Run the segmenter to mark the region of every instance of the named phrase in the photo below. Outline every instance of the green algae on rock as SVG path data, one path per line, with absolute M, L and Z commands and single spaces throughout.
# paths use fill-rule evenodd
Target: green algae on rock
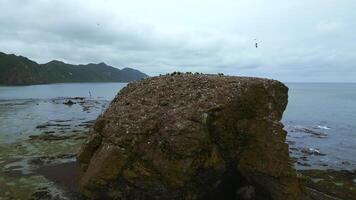
M 306 191 L 312 199 L 319 200 L 337 200 L 341 199 L 348 200 L 356 200 L 356 185 L 355 181 L 356 177 L 356 171 L 351 171 L 339 170 L 341 171 L 333 170 L 303 170 L 299 171 L 301 181 L 305 187 Z
M 23 141 L 10 144 L 0 144 L 0 200 L 15 199 L 29 199 L 33 200 L 42 199 L 54 199 L 63 200 L 68 199 L 64 190 L 55 183 L 43 176 L 40 172 L 41 169 L 48 166 L 54 166 L 64 162 L 68 162 L 74 160 L 75 156 L 79 149 L 85 135 L 82 133 L 76 133 L 76 137 L 69 137 L 62 140 L 47 140 L 48 138 L 42 136 Z M 63 177 L 65 174 L 61 174 Z M 66 172 L 67 174 L 71 172 Z
M 105 112 L 99 117 L 90 133 L 89 139 L 82 147 L 77 157 L 81 168 L 80 188 L 83 194 L 92 199 L 258 199 L 272 199 L 281 200 L 302 198 L 300 186 L 288 154 L 288 146 L 285 142 L 286 134 L 280 121 L 288 100 L 288 88 L 278 81 L 266 79 L 195 74 L 179 74 L 175 74 L 150 78 L 129 84 L 116 97 Z

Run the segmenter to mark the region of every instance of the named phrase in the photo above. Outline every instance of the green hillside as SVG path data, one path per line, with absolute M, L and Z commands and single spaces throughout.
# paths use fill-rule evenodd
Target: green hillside
M 105 63 L 81 65 L 73 65 L 58 61 L 54 61 L 44 64 L 39 64 L 25 57 L 2 53 L 0 51 L 0 85 L 21 85 L 40 84 L 55 83 L 78 82 L 127 82 L 148 77 L 147 75 L 137 70 L 129 68 L 125 68 L 121 70 L 107 65 Z

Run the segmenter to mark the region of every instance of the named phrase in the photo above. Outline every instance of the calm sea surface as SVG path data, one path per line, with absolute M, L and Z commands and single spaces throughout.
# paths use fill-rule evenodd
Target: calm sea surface
M 97 99 L 103 99 L 110 100 L 114 98 L 118 91 L 126 85 L 126 83 L 75 83 L 71 84 L 58 84 L 40 85 L 22 86 L 0 87 L 0 100 L 4 100 L 11 99 L 9 100 L 18 99 L 47 99 L 61 97 L 91 97 Z
M 286 85 L 289 87 L 289 102 L 283 118 L 283 122 L 288 133 L 287 139 L 290 145 L 291 156 L 296 158 L 298 162 L 297 167 L 302 169 L 305 168 L 318 168 L 351 169 L 356 169 L 356 83 L 291 83 Z
M 287 139 L 290 146 L 290 153 L 296 163 L 297 168 L 303 169 L 314 168 L 331 168 L 356 169 L 356 84 L 326 83 L 287 83 L 289 90 L 289 103 L 284 115 L 283 122 L 288 133 Z M 22 140 L 30 135 L 39 134 L 36 125 L 50 121 L 70 120 L 74 123 L 86 120 L 94 120 L 103 110 L 107 104 L 126 83 L 81 83 L 79 84 L 59 84 L 12 87 L 0 87 L 0 143 L 9 143 Z M 93 101 L 94 108 L 89 112 L 85 112 L 85 107 L 77 105 L 69 106 L 59 103 L 62 97 L 86 97 L 87 102 Z

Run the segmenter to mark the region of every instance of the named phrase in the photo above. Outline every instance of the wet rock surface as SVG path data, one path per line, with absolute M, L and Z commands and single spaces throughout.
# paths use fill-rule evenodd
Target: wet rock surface
M 0 138 L 0 200 L 15 199 L 48 200 L 79 200 L 84 198 L 79 192 L 78 181 L 78 175 L 79 171 L 75 158 L 80 146 L 87 137 L 87 131 L 93 124 L 95 119 L 102 111 L 109 102 L 106 100 L 90 99 L 82 97 L 65 98 L 60 97 L 58 98 L 50 99 L 2 101 L 6 110 L 13 109 L 11 114 L 18 112 L 17 117 L 21 117 L 27 120 L 27 115 L 31 115 L 31 123 L 19 122 L 18 126 L 24 126 L 28 125 L 28 133 L 19 133 L 17 138 L 16 132 L 17 127 L 9 128 L 0 127 L 0 131 L 5 132 L 9 132 L 9 137 L 13 135 L 18 139 L 13 142 L 5 143 L 7 137 L 5 134 L 5 139 Z M 71 100 L 74 104 L 70 106 L 63 104 Z
M 93 199 L 282 199 L 302 199 L 299 183 L 289 158 L 288 146 L 285 142 L 286 134 L 280 121 L 287 102 L 287 88 L 278 81 L 264 79 L 207 75 L 176 74 L 151 78 L 130 84 L 117 95 L 108 108 L 96 121 L 87 142 L 83 145 L 77 158 L 79 162 L 81 172 L 80 183 L 81 192 L 86 196 Z
M 49 180 L 53 181 L 56 185 L 57 185 L 64 191 L 64 195 L 56 197 L 59 199 L 79 200 L 83 200 L 85 199 L 79 192 L 78 180 L 79 176 L 78 164 L 75 162 L 65 162 L 67 163 L 62 163 L 55 165 L 49 165 L 38 168 L 36 171 L 37 174 L 40 174 Z M 48 193 L 48 189 L 46 188 L 41 191 L 45 193 L 45 194 Z M 52 197 L 48 199 L 54 199 L 56 198 L 53 194 L 49 193 Z M 40 198 L 38 199 L 42 199 L 44 198 Z
M 299 172 L 299 176 L 301 181 L 305 187 L 305 191 L 309 194 L 311 200 L 341 200 L 339 199 L 348 200 L 356 200 L 356 171 L 336 170 L 304 170 Z

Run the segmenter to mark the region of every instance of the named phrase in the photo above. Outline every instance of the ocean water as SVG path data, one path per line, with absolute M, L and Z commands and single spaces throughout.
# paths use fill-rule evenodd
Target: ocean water
M 287 142 L 290 146 L 290 154 L 298 169 L 356 169 L 356 84 L 326 83 L 287 83 L 289 90 L 289 103 L 282 120 L 288 133 Z M 59 84 L 11 87 L 0 87 L 0 145 L 7 143 L 24 140 L 29 136 L 44 133 L 37 125 L 52 123 L 60 124 L 60 127 L 70 124 L 71 129 L 80 128 L 80 124 L 93 120 L 102 112 L 110 101 L 126 84 L 122 83 L 79 83 L 75 84 Z M 63 104 L 70 97 L 85 97 L 85 103 L 78 103 L 71 106 Z
M 326 168 L 341 169 L 356 169 L 356 83 L 287 83 L 289 90 L 289 102 L 283 118 L 283 122 L 288 133 L 287 138 L 290 148 L 290 155 L 297 160 L 296 166 L 300 169 L 308 169 L 313 168 L 322 169 Z
M 18 99 L 48 99 L 62 97 L 84 97 L 98 99 L 104 99 L 109 100 L 113 99 L 119 90 L 124 87 L 128 83 L 66 83 L 62 84 L 53 84 L 41 85 L 19 86 L 0 86 L 0 100 L 4 100 L 11 99 L 9 100 Z

